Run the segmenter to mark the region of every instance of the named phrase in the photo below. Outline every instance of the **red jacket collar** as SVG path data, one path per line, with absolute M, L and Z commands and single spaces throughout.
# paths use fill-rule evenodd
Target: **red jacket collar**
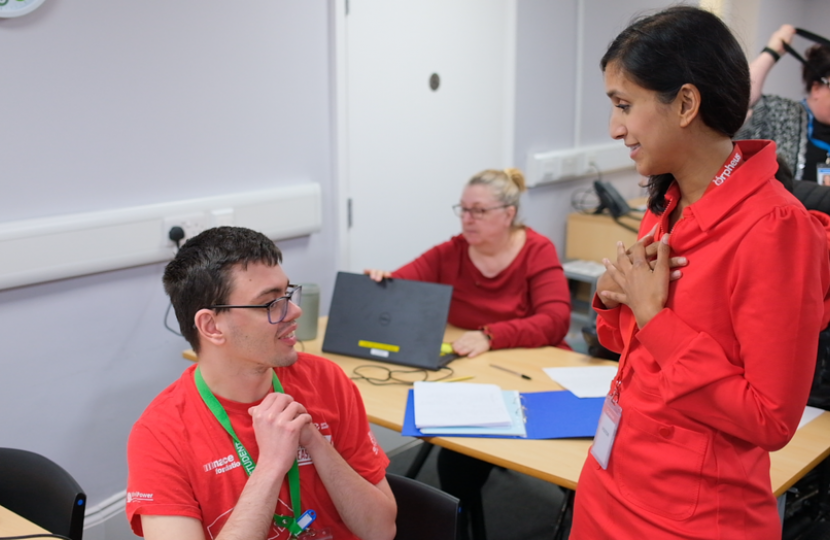
M 712 228 L 727 215 L 732 212 L 733 208 L 773 178 L 777 170 L 776 145 L 772 140 L 743 140 L 736 142 L 743 154 L 743 162 L 724 183 L 707 191 L 702 198 L 688 207 L 686 211 L 693 214 L 701 230 L 706 231 Z M 666 195 L 669 202 L 666 212 L 667 215 L 674 209 L 680 196 L 679 187 L 675 181 L 670 187 Z

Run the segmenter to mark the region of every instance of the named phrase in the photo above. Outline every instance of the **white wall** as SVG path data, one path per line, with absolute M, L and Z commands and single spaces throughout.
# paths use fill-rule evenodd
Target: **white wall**
M 672 4 L 670 0 L 573 0 L 569 1 L 523 0 L 518 3 L 515 162 L 524 168 L 527 153 L 572 148 L 577 145 L 595 145 L 611 142 L 607 127 L 611 107 L 605 92 L 599 62 L 610 42 L 636 15 L 657 10 Z M 523 198 L 523 214 L 527 224 L 551 238 L 563 258 L 566 214 L 572 212 L 571 197 L 574 192 L 588 188 L 595 177 L 533 187 Z M 640 177 L 632 170 L 627 172 L 603 175 L 603 180 L 610 180 L 627 199 L 644 194 L 638 184 Z M 578 35 L 577 28 L 580 1 L 584 17 L 582 70 L 577 67 L 576 56 Z M 581 99 L 576 99 L 579 90 Z
M 18 19 L 0 20 L 0 70 L 3 88 L 0 104 L 0 222 L 245 191 L 309 181 L 320 183 L 323 189 L 323 233 L 280 243 L 291 279 L 320 283 L 324 292 L 331 290 L 335 258 L 332 151 L 329 7 L 325 0 L 253 0 L 233 10 L 226 4 L 184 0 L 149 9 L 147 4 L 101 0 L 47 0 L 39 10 Z M 163 329 L 162 320 L 167 303 L 160 282 L 161 264 L 0 291 L 0 409 L 4 414 L 0 445 L 24 448 L 45 454 L 66 468 L 86 490 L 92 506 L 124 489 L 126 477 L 125 444 L 131 425 L 150 400 L 187 366 L 180 356 L 187 343 Z
M 825 0 L 802 0 L 804 3 L 804 15 L 803 20 L 813 23 L 808 25 L 811 30 L 825 37 L 828 37 L 827 25 L 830 20 L 830 4 Z M 807 25 L 806 21 L 804 24 Z

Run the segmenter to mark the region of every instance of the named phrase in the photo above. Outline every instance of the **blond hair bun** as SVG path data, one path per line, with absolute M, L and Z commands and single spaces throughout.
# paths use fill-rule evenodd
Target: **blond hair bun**
M 507 168 L 503 171 L 508 177 L 516 186 L 520 193 L 527 191 L 525 178 L 521 170 L 517 168 Z

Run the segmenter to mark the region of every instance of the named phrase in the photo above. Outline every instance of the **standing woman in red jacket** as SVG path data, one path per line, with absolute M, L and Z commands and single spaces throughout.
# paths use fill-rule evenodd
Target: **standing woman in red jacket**
M 517 221 L 520 196 L 525 189 L 524 175 L 517 169 L 482 171 L 471 178 L 464 187 L 460 203 L 453 208 L 461 220 L 462 233 L 428 251 L 410 263 L 391 273 L 378 270 L 365 270 L 374 280 L 392 277 L 453 285 L 448 323 L 469 330 L 452 344 L 456 353 L 472 357 L 492 349 L 552 346 L 568 347 L 564 340 L 570 325 L 570 295 L 566 279 L 554 246 L 550 240 Z M 438 472 L 442 489 L 461 499 L 462 538 L 466 538 L 466 522 L 471 520 L 474 540 L 485 537 L 480 491 L 493 468 L 492 464 L 441 448 L 438 458 Z
M 601 61 L 607 93 L 612 103 L 610 135 L 626 144 L 640 174 L 649 177 L 649 203 L 637 243 L 628 247 L 619 243 L 615 262 L 605 260 L 606 272 L 599 280 L 594 306 L 598 313 L 598 335 L 603 345 L 623 355 L 577 488 L 571 540 L 781 539 L 781 526 L 770 482 L 769 452 L 783 447 L 792 438 L 806 403 L 816 359 L 818 333 L 826 323 L 824 301 L 830 282 L 827 246 L 822 231 L 802 206 L 775 178 L 776 154 L 773 141 L 731 141 L 746 116 L 750 89 L 748 66 L 743 52 L 727 27 L 713 13 L 679 5 L 633 23 L 614 40 Z

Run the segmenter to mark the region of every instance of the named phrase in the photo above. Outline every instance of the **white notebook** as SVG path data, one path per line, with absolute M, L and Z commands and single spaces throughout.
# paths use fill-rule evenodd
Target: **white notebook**
M 474 436 L 479 435 L 508 436 L 527 437 L 525 414 L 521 396 L 519 392 L 515 390 L 502 390 L 502 396 L 506 407 L 511 417 L 511 425 L 506 427 L 498 426 L 460 426 L 442 427 L 420 428 L 420 432 L 425 435 L 448 436 Z
M 513 425 L 506 406 L 500 386 L 489 384 L 425 382 L 414 382 L 414 419 L 417 428 L 472 426 L 489 427 L 507 427 Z

